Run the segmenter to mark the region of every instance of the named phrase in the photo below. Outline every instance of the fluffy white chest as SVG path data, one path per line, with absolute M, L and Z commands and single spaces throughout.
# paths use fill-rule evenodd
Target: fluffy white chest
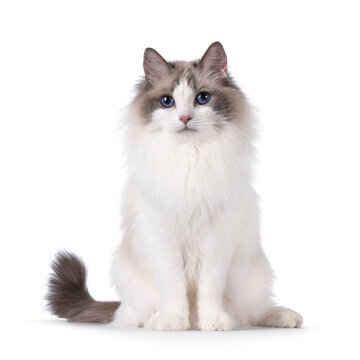
M 206 143 L 198 144 L 189 142 L 181 143 L 174 142 L 170 137 L 158 134 L 142 140 L 142 145 L 132 160 L 133 178 L 137 188 L 141 195 L 155 211 L 187 224 L 196 221 L 204 221 L 215 215 L 235 205 L 243 188 L 248 185 L 249 171 L 248 161 L 242 159 L 238 144 L 234 144 L 233 136 L 224 136 Z

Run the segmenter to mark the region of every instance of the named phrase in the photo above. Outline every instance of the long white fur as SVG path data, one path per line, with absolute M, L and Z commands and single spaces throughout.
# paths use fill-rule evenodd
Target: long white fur
M 122 301 L 113 323 L 119 326 L 145 326 L 161 330 L 184 330 L 190 327 L 197 327 L 203 330 L 229 330 L 240 325 L 295 327 L 301 325 L 302 320 L 300 315 L 290 310 L 274 306 L 271 293 L 272 271 L 261 247 L 259 233 L 259 215 L 257 197 L 251 185 L 253 152 L 253 120 L 250 107 L 242 115 L 241 122 L 224 123 L 220 132 L 216 125 L 223 121 L 210 106 L 194 106 L 195 94 L 184 78 L 174 90 L 173 96 L 176 102 L 176 108 L 154 110 L 152 121 L 145 126 L 135 119 L 137 113 L 135 109 L 130 108 L 127 121 L 128 128 L 127 135 L 128 143 L 127 160 L 129 175 L 124 194 L 123 211 L 124 238 L 114 256 L 112 267 L 112 279 Z M 184 131 L 184 124 L 179 120 L 179 116 L 188 114 L 193 117 L 188 126 L 196 131 Z

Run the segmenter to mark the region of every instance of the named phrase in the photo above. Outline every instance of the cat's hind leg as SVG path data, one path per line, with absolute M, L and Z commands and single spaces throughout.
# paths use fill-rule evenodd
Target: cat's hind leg
M 303 320 L 302 316 L 298 313 L 290 309 L 279 306 L 271 306 L 265 310 L 259 318 L 254 324 L 254 326 L 265 327 L 270 327 L 291 328 L 298 328 L 303 324 Z
M 115 313 L 114 318 L 111 324 L 118 327 L 143 327 L 151 315 L 159 306 L 159 297 L 153 281 L 148 273 L 139 269 L 140 265 L 136 258 L 132 254 L 126 241 L 125 241 L 115 253 L 112 265 L 111 278 L 117 292 L 118 292 L 121 302 L 120 306 Z
M 229 272 L 227 290 L 226 294 L 229 299 L 227 307 L 231 308 L 230 313 L 235 313 L 238 319 L 240 324 L 245 326 L 266 327 L 297 328 L 301 326 L 303 322 L 301 315 L 294 311 L 286 308 L 274 305 L 271 288 L 273 275 L 268 261 L 261 248 L 259 248 L 255 256 L 250 257 L 246 257 L 239 251 L 235 257 Z

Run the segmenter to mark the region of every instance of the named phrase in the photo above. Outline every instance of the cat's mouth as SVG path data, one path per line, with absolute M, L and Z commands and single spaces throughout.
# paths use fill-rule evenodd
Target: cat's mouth
M 183 128 L 179 130 L 179 133 L 186 132 L 195 132 L 196 130 L 187 126 L 184 126 Z

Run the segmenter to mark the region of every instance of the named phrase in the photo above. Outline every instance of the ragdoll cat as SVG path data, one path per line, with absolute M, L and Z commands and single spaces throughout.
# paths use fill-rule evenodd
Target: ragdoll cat
M 206 330 L 230 330 L 240 326 L 300 327 L 303 319 L 297 312 L 274 305 L 271 290 L 273 274 L 260 244 L 258 200 L 252 186 L 252 174 L 254 119 L 248 102 L 228 72 L 226 55 L 221 44 L 215 41 L 207 50 L 201 60 L 168 62 L 153 49 L 146 49 L 144 55 L 144 77 L 137 87 L 137 93 L 131 104 L 126 118 L 127 130 L 127 162 L 129 174 L 124 193 L 122 210 L 124 238 L 114 256 L 112 264 L 112 280 L 122 302 L 97 302 L 89 294 L 86 287 L 86 271 L 82 262 L 70 253 L 60 251 L 53 264 L 54 272 L 50 278 L 48 300 L 50 311 L 71 321 L 113 323 L 118 326 L 147 327 L 159 330 L 185 330 L 191 328 Z

